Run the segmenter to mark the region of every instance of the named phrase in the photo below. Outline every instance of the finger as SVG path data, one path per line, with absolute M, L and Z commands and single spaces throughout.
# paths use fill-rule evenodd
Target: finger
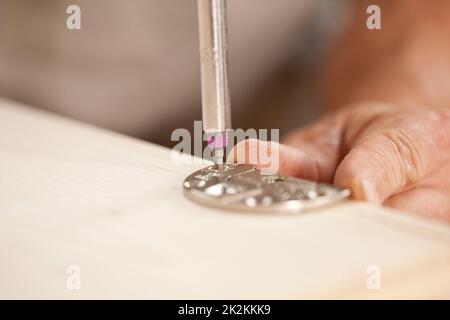
M 278 163 L 276 166 L 275 171 L 283 175 L 294 176 L 301 177 L 305 179 L 314 180 L 319 176 L 317 164 L 315 160 L 307 153 L 299 149 L 283 145 L 276 142 L 269 142 L 252 139 L 248 139 L 237 144 L 230 153 L 229 161 L 239 163 L 252 164 L 259 168 L 266 168 L 269 166 L 266 161 L 261 161 L 260 152 L 261 149 L 266 149 L 271 158 L 271 164 Z
M 297 159 L 288 157 L 294 153 L 281 154 L 290 169 L 286 174 L 302 178 L 305 178 L 321 182 L 332 182 L 336 168 L 340 160 L 341 155 L 342 133 L 344 122 L 341 112 L 325 118 L 313 125 L 309 127 L 295 131 L 286 137 L 282 142 L 288 148 L 303 152 L 303 157 L 308 159 L 309 166 L 302 165 Z
M 450 177 L 450 161 L 444 166 L 428 178 L 421 182 L 410 190 L 393 196 L 387 199 L 383 204 L 386 206 L 401 210 L 421 216 L 430 217 L 445 221 L 450 222 L 450 180 L 445 177 Z
M 248 155 L 255 152 L 262 147 L 268 149 L 272 156 L 277 155 L 279 159 L 279 170 L 280 174 L 318 181 L 325 182 L 331 182 L 339 159 L 341 130 L 343 122 L 340 115 L 326 118 L 312 126 L 292 132 L 283 140 L 283 144 L 272 142 L 266 142 L 255 140 L 246 140 L 238 144 L 234 149 L 232 153 L 232 159 L 240 158 L 239 163 L 251 163 L 261 167 L 261 162 L 250 160 Z
M 414 184 L 421 179 L 425 178 L 440 167 L 446 160 L 450 153 L 450 116 L 449 112 L 420 113 L 420 117 L 406 117 L 402 114 L 401 121 L 391 121 L 387 126 L 384 121 L 380 130 L 373 130 L 365 136 L 361 138 L 343 160 L 337 169 L 335 180 L 337 185 L 353 189 L 354 198 L 382 204 L 389 197 Z
M 413 189 L 406 192 L 395 195 L 386 200 L 384 204 L 385 206 L 397 209 L 421 216 L 437 219 L 444 221 L 450 222 L 450 199 L 449 197 L 450 189 L 443 189 L 429 188 L 424 186 L 422 187 L 414 187 Z

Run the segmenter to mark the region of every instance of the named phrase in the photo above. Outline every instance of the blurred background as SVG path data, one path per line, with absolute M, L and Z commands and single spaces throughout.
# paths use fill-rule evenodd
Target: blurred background
M 193 120 L 201 120 L 200 66 L 198 44 L 197 0 L 0 0 L 0 96 L 12 99 L 76 119 L 167 146 L 171 146 L 170 135 L 175 128 L 193 129 Z M 304 125 L 320 115 L 322 108 L 318 82 L 323 59 L 335 37 L 345 28 L 347 1 L 323 0 L 228 0 L 230 56 L 230 76 L 233 128 L 279 128 L 282 135 L 291 129 Z M 66 7 L 72 4 L 81 6 L 81 30 L 67 30 L 66 25 Z

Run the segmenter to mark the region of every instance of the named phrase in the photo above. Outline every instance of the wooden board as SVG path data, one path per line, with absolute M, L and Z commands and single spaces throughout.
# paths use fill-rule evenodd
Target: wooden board
M 170 151 L 161 147 L 29 108 L 6 100 L 0 100 L 0 298 L 276 298 L 450 298 L 450 230 L 449 226 L 410 217 L 405 214 L 359 203 L 348 202 L 319 211 L 293 216 L 261 215 L 228 212 L 201 207 L 183 197 L 181 186 L 183 179 L 202 165 L 175 165 L 171 162 Z M 367 287 L 367 268 L 372 265 L 379 266 L 381 289 L 372 290 Z M 78 274 L 66 274 L 70 266 L 79 267 L 81 288 L 74 290 L 66 285 Z

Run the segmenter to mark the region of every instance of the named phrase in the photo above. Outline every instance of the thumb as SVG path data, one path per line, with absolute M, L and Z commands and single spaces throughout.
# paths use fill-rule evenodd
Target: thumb
M 424 112 L 411 116 L 402 116 L 401 121 L 391 121 L 389 126 L 383 125 L 380 129 L 375 125 L 375 129 L 360 139 L 338 166 L 335 177 L 335 183 L 340 186 L 350 188 L 353 192 L 353 197 L 358 200 L 364 200 L 381 204 L 390 196 L 410 188 L 418 181 L 426 177 L 443 165 L 450 155 L 450 116 L 448 112 Z

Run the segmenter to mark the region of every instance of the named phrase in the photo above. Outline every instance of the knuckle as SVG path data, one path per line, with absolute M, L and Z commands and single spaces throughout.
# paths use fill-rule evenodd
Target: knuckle
M 399 165 L 399 172 L 402 176 L 402 180 L 407 184 L 416 181 L 420 176 L 422 161 L 421 155 L 418 149 L 417 142 L 411 135 L 410 133 L 400 129 L 395 129 L 391 130 L 387 130 L 381 133 L 382 138 L 386 140 L 392 154 Z

